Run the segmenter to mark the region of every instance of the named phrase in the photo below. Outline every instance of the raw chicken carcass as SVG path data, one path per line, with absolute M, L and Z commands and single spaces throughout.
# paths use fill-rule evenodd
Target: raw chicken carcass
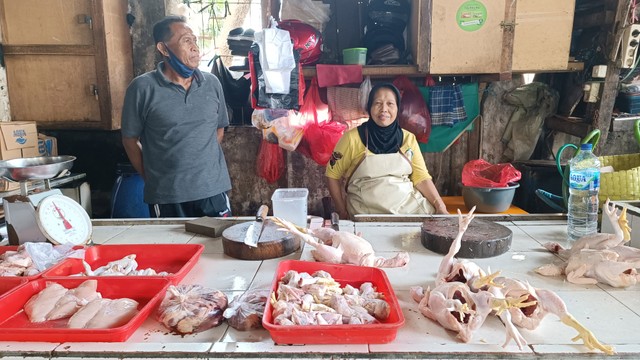
M 519 306 L 511 307 L 507 310 L 511 315 L 511 321 L 516 325 L 531 330 L 535 330 L 539 325 L 544 317 L 549 314 L 556 315 L 562 322 L 578 331 L 578 335 L 571 340 L 575 341 L 582 339 L 585 345 L 590 349 L 597 349 L 609 354 L 613 354 L 614 350 L 612 346 L 604 345 L 598 341 L 594 334 L 580 323 L 569 313 L 563 300 L 555 293 L 549 290 L 539 289 L 535 289 L 527 283 L 514 279 L 503 277 L 497 277 L 491 281 L 498 285 L 502 293 L 506 299 L 521 299 L 527 303 L 522 302 Z
M 614 228 L 614 234 L 600 233 L 585 236 L 577 240 L 570 249 L 566 249 L 558 243 L 547 243 L 543 246 L 550 251 L 556 253 L 565 260 L 583 249 L 603 250 L 621 245 L 630 240 L 630 228 L 626 216 L 626 207 L 622 209 L 620 215 L 617 215 L 615 206 L 607 199 L 603 206 L 603 212 L 609 219 Z
M 372 245 L 367 241 L 361 237 L 351 233 L 343 231 L 329 231 L 325 229 L 318 233 L 325 237 L 325 241 L 320 241 L 314 236 L 310 234 L 302 232 L 297 226 L 283 219 L 275 218 L 272 220 L 277 224 L 293 234 L 309 245 L 313 247 L 312 254 L 316 261 L 341 264 L 348 264 L 373 267 L 401 267 L 406 265 L 409 261 L 409 255 L 405 252 L 398 253 L 395 257 L 388 259 L 381 257 L 376 257 Z
M 54 320 L 64 318 L 71 316 L 83 306 L 95 299 L 101 297 L 100 293 L 97 292 L 97 280 L 87 280 L 78 286 L 77 288 L 68 290 L 56 303 L 53 309 L 47 314 L 46 319 L 49 320 Z
M 583 249 L 578 252 L 571 255 L 569 259 L 561 264 L 549 264 L 538 267 L 534 271 L 544 276 L 559 276 L 565 274 L 568 281 L 572 283 L 586 285 L 594 285 L 598 283 L 603 283 L 613 287 L 624 288 L 632 286 L 640 282 L 640 276 L 637 270 L 639 263 L 638 259 L 634 259 L 634 250 L 627 251 L 625 246 L 618 246 L 610 250 L 599 250 Z M 625 261 L 619 257 L 621 253 L 630 261 Z
M 24 307 L 24 310 L 31 322 L 43 322 L 47 320 L 47 316 L 54 308 L 59 300 L 67 293 L 68 289 L 57 283 L 53 282 L 47 282 L 45 289 L 34 295 L 28 300 Z

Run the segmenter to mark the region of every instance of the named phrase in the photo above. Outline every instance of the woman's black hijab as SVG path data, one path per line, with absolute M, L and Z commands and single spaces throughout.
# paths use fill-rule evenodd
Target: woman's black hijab
M 368 121 L 358 126 L 358 132 L 361 140 L 369 150 L 375 154 L 385 154 L 398 152 L 403 140 L 403 133 L 401 128 L 397 119 L 400 109 L 400 92 L 392 83 L 381 83 L 374 86 L 371 90 L 368 97 L 367 110 L 370 116 Z M 383 88 L 390 89 L 395 94 L 398 112 L 392 124 L 386 127 L 379 127 L 371 117 L 371 109 L 376 93 Z

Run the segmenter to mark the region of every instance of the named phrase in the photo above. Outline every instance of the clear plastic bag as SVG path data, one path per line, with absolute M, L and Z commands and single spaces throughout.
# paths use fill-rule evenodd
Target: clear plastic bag
M 45 242 L 27 242 L 22 245 L 31 258 L 35 266 L 39 271 L 43 271 L 69 257 L 74 258 L 84 259 L 85 249 L 73 249 L 74 246 L 69 244 L 54 246 L 52 244 Z
M 325 25 L 330 19 L 330 15 L 331 13 L 329 4 L 325 4 L 321 1 L 303 0 L 283 0 L 282 2 L 280 15 L 282 19 L 297 19 L 303 22 L 310 24 L 320 31 L 323 31 Z
M 266 304 L 270 295 L 270 291 L 265 289 L 255 289 L 253 290 L 249 290 L 234 299 L 230 304 L 228 308 L 224 311 L 223 315 L 227 320 L 228 324 L 235 329 L 242 331 L 262 328 L 262 318 Z
M 164 298 L 157 312 L 157 318 L 165 327 L 174 332 L 181 334 L 186 334 L 200 332 L 219 325 L 224 320 L 222 315 L 228 304 L 228 300 L 225 294 L 220 291 L 207 288 L 197 285 L 183 285 L 173 286 L 173 285 L 168 288 Z

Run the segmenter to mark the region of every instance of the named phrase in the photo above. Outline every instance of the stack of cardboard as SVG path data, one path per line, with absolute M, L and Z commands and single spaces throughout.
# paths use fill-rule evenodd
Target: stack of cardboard
M 57 138 L 43 134 L 37 134 L 36 122 L 20 121 L 13 122 L 0 122 L 0 160 L 8 160 L 18 158 L 45 156 L 58 156 L 57 145 Z M 0 191 L 11 191 L 19 188 L 19 183 L 11 182 L 5 179 L 0 179 Z

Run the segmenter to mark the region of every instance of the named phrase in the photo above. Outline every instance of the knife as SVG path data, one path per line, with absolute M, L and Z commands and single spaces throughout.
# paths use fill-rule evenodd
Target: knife
M 244 241 L 245 244 L 252 247 L 257 247 L 263 228 L 264 224 L 268 211 L 268 206 L 264 205 L 261 205 L 257 212 L 255 222 L 251 223 L 247 230 Z
M 331 215 L 331 228 L 336 231 L 339 231 L 339 216 L 337 212 L 332 212 Z

